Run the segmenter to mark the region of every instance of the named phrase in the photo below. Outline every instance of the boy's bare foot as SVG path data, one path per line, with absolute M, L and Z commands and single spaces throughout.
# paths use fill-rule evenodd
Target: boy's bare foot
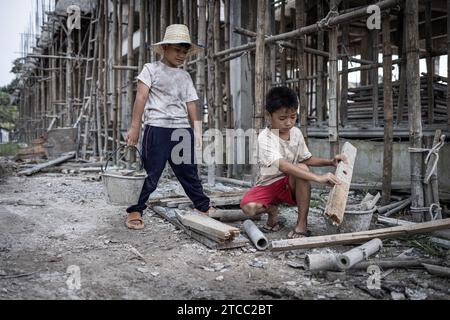
M 126 225 L 129 229 L 138 230 L 142 230 L 144 227 L 144 222 L 143 220 L 140 212 L 132 212 L 130 213 L 129 213 L 125 223 Z

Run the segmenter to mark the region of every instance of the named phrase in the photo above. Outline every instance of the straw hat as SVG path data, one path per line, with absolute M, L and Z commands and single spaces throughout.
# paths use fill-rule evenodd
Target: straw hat
M 197 53 L 204 49 L 202 46 L 192 43 L 188 27 L 182 24 L 173 24 L 166 27 L 165 35 L 163 41 L 153 44 L 152 45 L 154 51 L 162 56 L 164 53 L 164 49 L 163 51 L 162 45 L 167 44 L 175 44 L 186 43 L 192 45 L 188 52 L 188 55 L 196 54 Z

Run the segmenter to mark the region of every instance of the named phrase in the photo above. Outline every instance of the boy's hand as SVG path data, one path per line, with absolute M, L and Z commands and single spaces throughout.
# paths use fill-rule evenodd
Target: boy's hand
M 195 143 L 195 147 L 197 151 L 201 151 L 202 149 L 202 139 L 201 135 L 197 134 L 195 134 L 194 137 Z
M 327 173 L 323 175 L 320 175 L 317 182 L 329 185 L 330 186 L 332 186 L 341 184 L 341 183 L 334 174 L 331 173 Z
M 134 146 L 138 143 L 139 135 L 139 129 L 134 127 L 130 127 L 132 128 L 128 131 L 127 138 L 127 145 L 130 146 Z
M 332 166 L 337 167 L 337 166 L 339 162 L 339 161 L 343 161 L 346 165 L 348 163 L 347 161 L 347 157 L 343 154 L 339 154 L 335 156 L 332 160 Z

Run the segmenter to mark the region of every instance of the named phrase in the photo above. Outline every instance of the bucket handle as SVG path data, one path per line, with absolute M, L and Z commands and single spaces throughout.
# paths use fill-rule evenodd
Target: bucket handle
M 143 169 L 144 165 L 143 158 L 141 153 L 137 147 L 132 145 L 124 145 L 126 146 L 121 146 L 114 151 L 110 153 L 107 159 L 104 170 L 102 165 L 101 168 L 101 170 L 103 174 L 106 170 L 109 162 L 116 153 L 123 149 L 132 148 L 134 148 L 138 153 L 140 158 L 141 166 L 139 170 L 140 171 Z

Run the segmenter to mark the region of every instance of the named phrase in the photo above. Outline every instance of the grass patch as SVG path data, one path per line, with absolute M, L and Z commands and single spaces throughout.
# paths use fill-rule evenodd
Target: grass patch
M 13 156 L 17 154 L 20 148 L 18 144 L 16 143 L 8 142 L 10 143 L 0 144 L 0 156 Z

